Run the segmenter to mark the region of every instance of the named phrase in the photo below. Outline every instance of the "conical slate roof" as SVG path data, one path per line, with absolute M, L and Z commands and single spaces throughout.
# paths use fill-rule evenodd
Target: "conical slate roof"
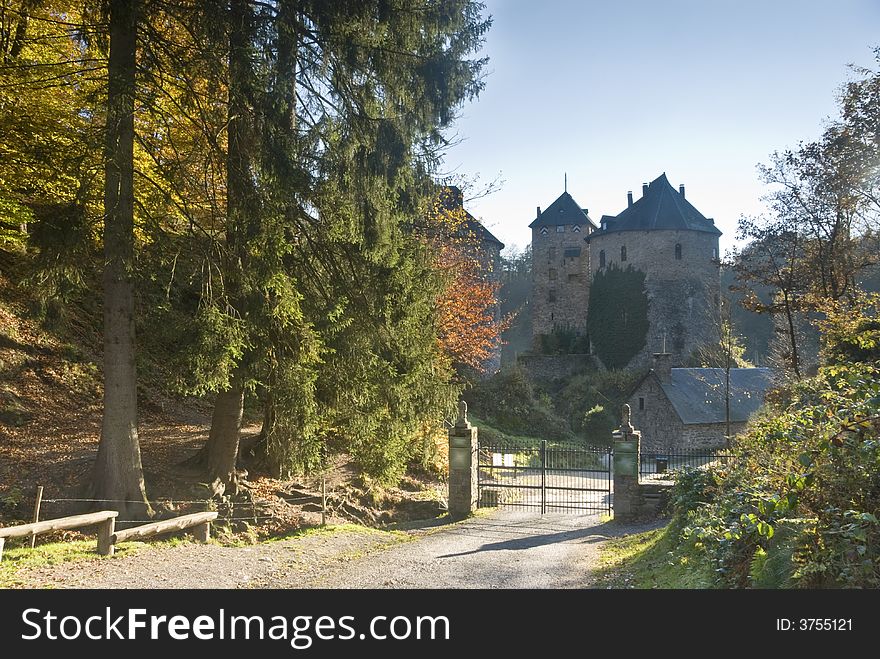
M 689 230 L 721 235 L 721 231 L 686 200 L 684 196 L 672 187 L 664 173 L 649 184 L 648 188 L 643 196 L 616 216 L 603 216 L 599 233 L 609 233 L 623 231 L 681 230 Z
M 531 228 L 545 226 L 568 225 L 581 225 L 588 224 L 595 228 L 595 225 L 589 217 L 585 209 L 581 208 L 569 193 L 564 192 L 528 226 Z

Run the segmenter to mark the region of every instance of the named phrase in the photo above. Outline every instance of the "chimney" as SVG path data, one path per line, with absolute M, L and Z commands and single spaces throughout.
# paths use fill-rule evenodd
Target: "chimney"
M 642 190 L 643 188 L 643 197 L 647 194 L 649 185 L 648 183 L 643 183 Z
M 537 215 L 536 219 L 541 217 L 541 207 L 539 206 L 537 206 Z
M 672 354 L 665 352 L 653 354 L 653 370 L 662 384 L 671 382 L 671 364 Z
M 628 207 L 632 206 L 633 204 L 633 195 L 632 191 L 628 191 L 627 193 L 627 197 Z
M 685 186 L 684 184 L 680 184 L 679 188 L 679 192 L 682 197 L 685 198 Z
M 450 197 L 449 203 L 451 204 L 450 209 L 455 210 L 463 208 L 463 193 L 461 189 L 457 186 L 448 186 L 449 193 Z

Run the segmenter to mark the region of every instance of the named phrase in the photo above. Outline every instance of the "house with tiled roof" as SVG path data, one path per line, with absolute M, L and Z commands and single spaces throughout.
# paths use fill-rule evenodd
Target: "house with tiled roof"
M 727 446 L 727 435 L 734 436 L 741 432 L 747 422 L 763 405 L 765 395 L 772 385 L 772 370 L 765 368 L 671 368 L 670 353 L 654 354 L 654 366 L 635 386 L 628 400 L 632 413 L 632 424 L 641 431 L 641 451 L 648 454 L 668 454 L 686 450 L 719 448 Z

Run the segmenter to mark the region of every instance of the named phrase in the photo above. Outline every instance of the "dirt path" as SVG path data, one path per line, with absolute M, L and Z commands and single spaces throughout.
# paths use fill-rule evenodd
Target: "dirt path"
M 500 511 L 456 524 L 406 533 L 390 533 L 358 527 L 343 527 L 324 532 L 315 532 L 284 540 L 242 547 L 190 544 L 148 547 L 110 559 L 95 559 L 31 569 L 17 575 L 23 587 L 92 588 L 578 588 L 590 586 L 601 542 L 609 537 L 643 529 L 599 522 L 599 517 Z

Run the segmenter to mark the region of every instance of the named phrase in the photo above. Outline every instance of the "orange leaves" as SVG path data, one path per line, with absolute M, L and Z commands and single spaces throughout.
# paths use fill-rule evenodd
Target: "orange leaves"
M 460 205 L 461 201 L 456 189 L 444 188 L 435 200 L 428 218 L 429 228 L 426 239 L 434 248 L 436 268 L 447 275 L 447 286 L 436 302 L 438 319 L 438 338 L 442 351 L 455 363 L 484 372 L 502 343 L 501 334 L 510 323 L 510 318 L 503 319 L 500 314 L 499 285 L 494 271 L 497 254 L 481 240 L 481 226 Z

